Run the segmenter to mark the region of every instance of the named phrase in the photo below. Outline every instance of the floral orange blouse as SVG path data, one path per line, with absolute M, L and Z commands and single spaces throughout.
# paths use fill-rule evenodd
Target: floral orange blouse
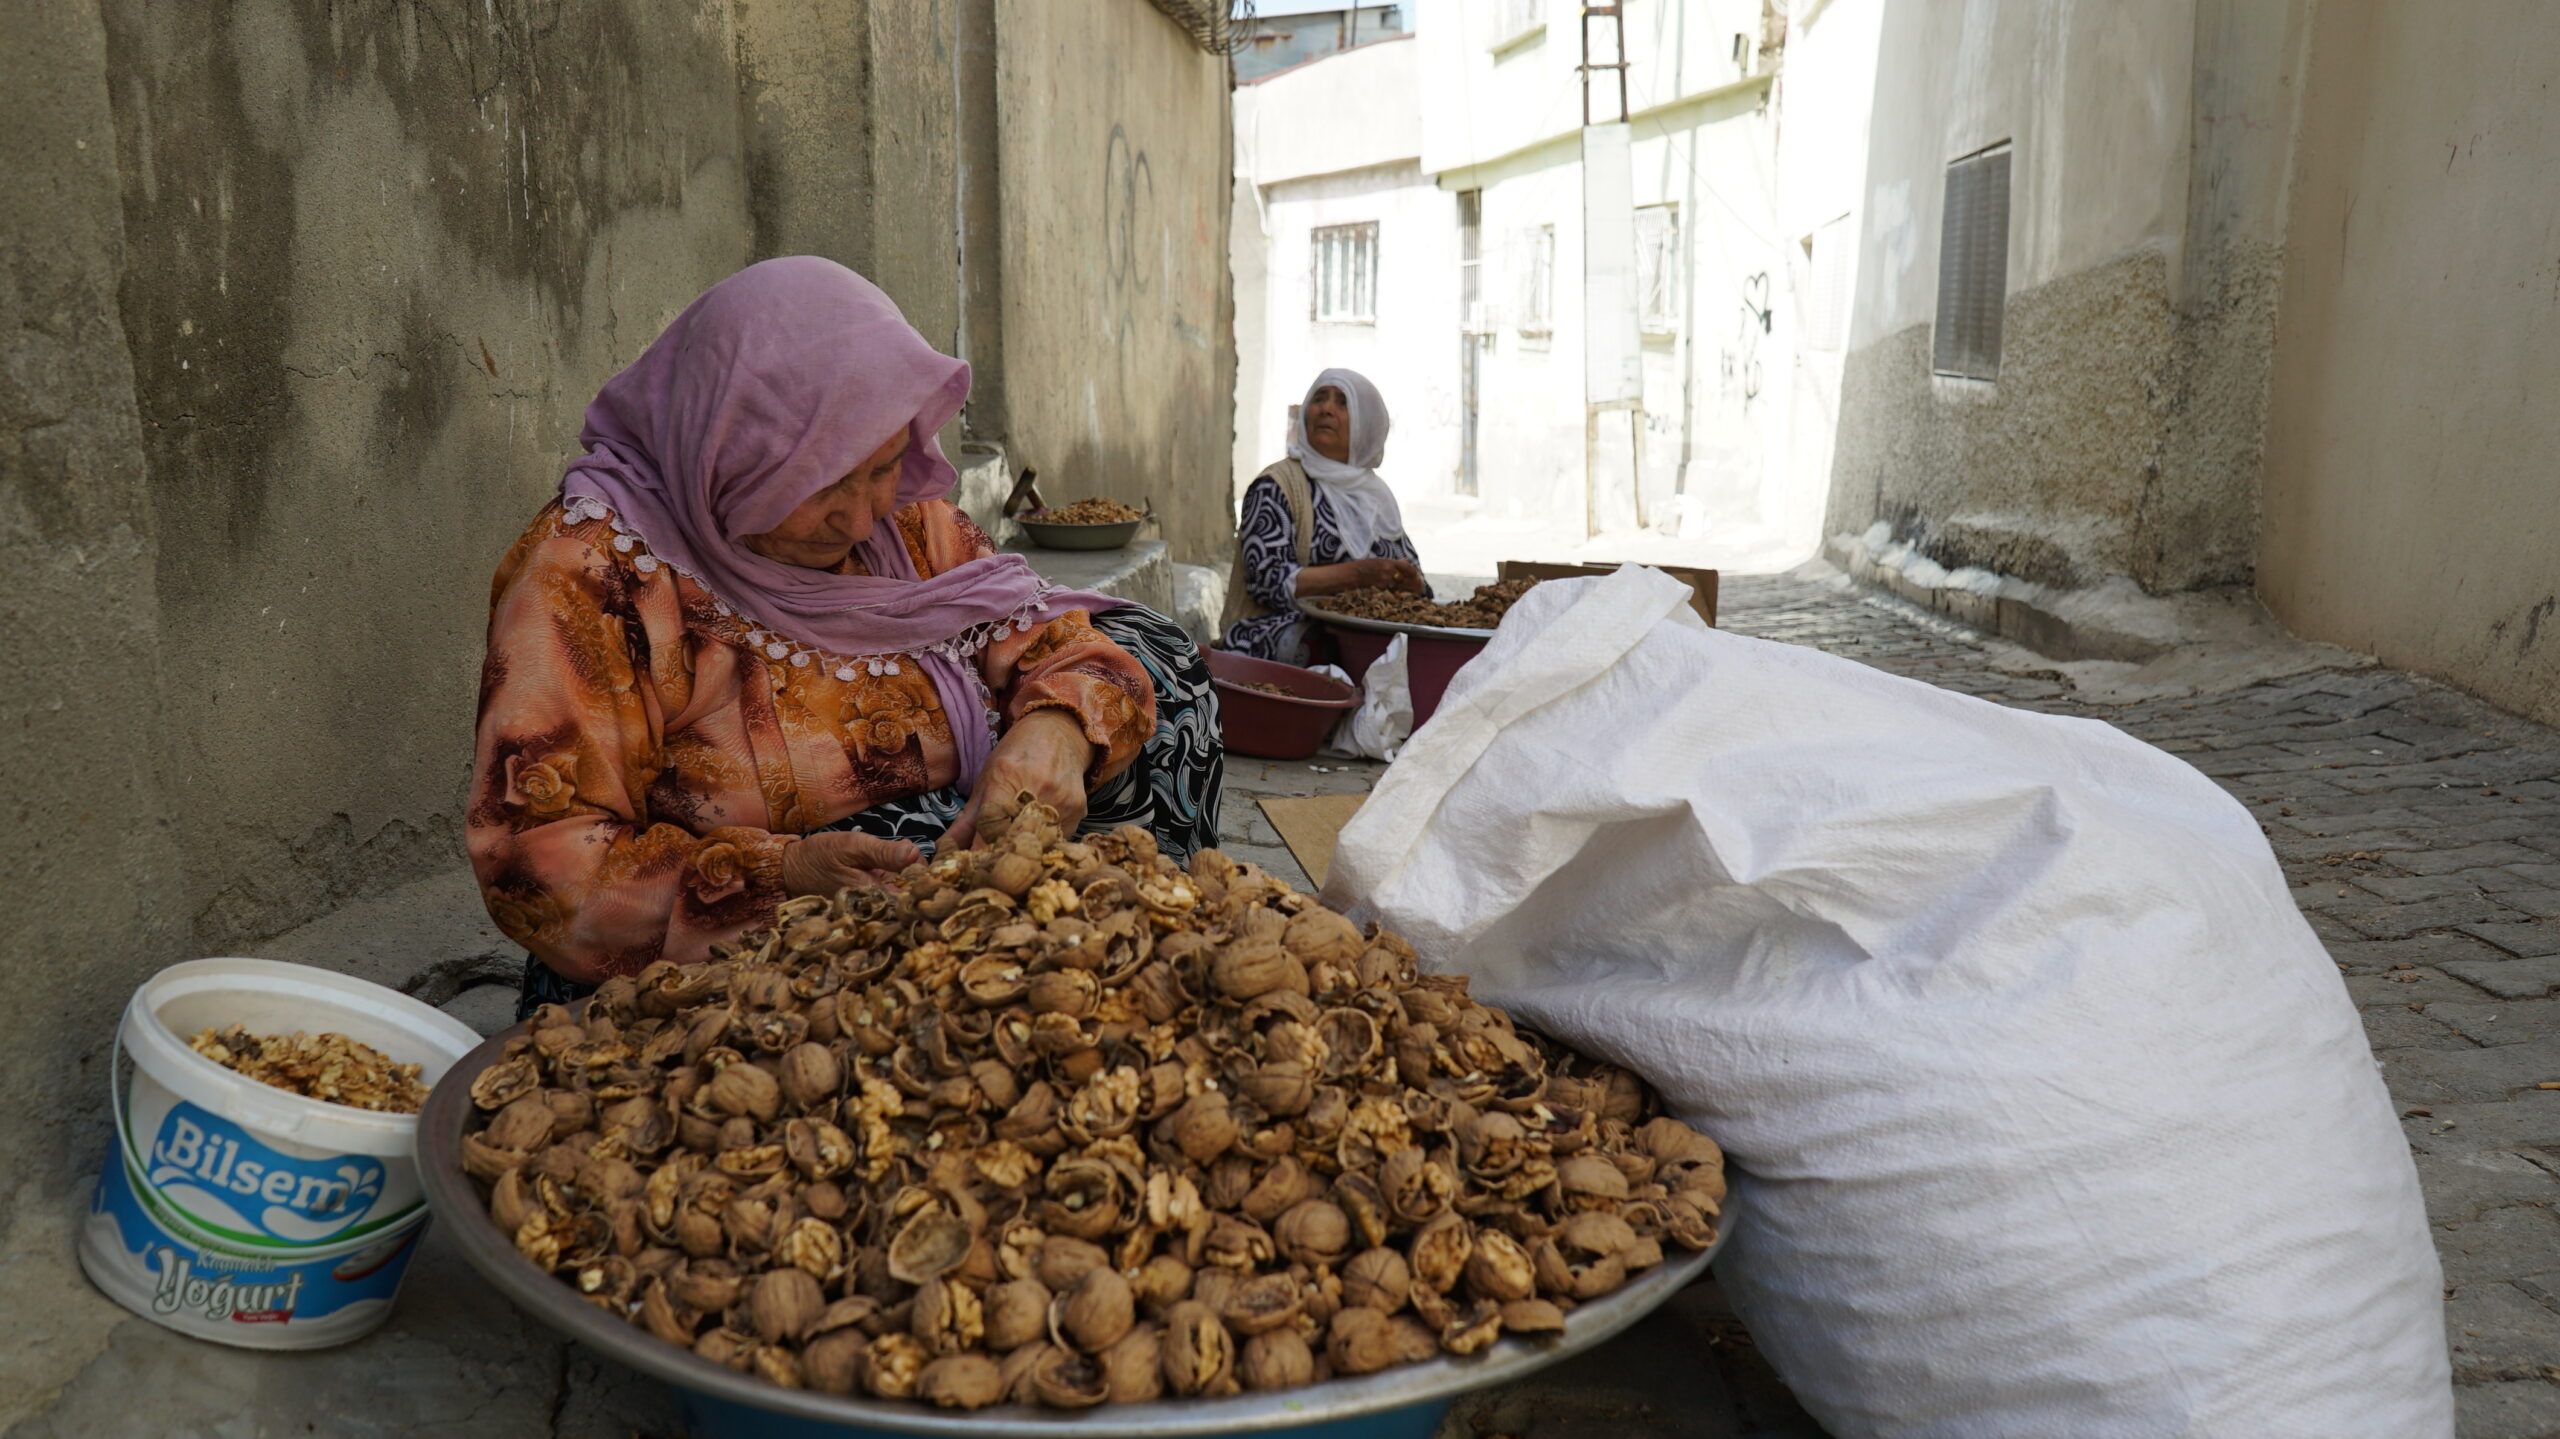
M 466 841 L 485 902 L 500 928 L 565 977 L 590 983 L 663 958 L 697 960 L 714 944 L 769 921 L 780 900 L 780 853 L 790 839 L 878 803 L 954 784 L 959 770 L 950 724 L 932 682 L 912 660 L 882 675 L 770 657 L 749 638 L 752 626 L 599 518 L 568 520 L 556 502 L 535 519 L 497 568 L 483 674 Z M 1155 724 L 1153 690 L 1141 665 L 1074 609 L 1042 628 L 996 640 L 978 657 L 989 700 L 1004 726 L 1035 708 L 1059 708 L 1077 716 L 1097 753 L 1089 784 L 1110 779 L 1131 762 Z M 923 501 L 894 516 L 921 576 L 994 551 L 988 537 L 947 501 Z

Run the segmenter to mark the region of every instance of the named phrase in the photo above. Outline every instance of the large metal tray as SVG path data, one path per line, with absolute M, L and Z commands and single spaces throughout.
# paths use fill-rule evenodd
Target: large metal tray
M 525 1261 L 489 1217 L 474 1184 L 460 1167 L 460 1141 L 474 1113 L 467 1091 L 474 1077 L 497 1060 L 504 1041 L 526 1030 L 521 1024 L 487 1041 L 451 1068 L 424 1106 L 418 1129 L 418 1160 L 426 1198 L 470 1263 L 519 1306 L 598 1353 L 685 1390 L 809 1423 L 956 1439 L 1085 1439 L 1106 1435 L 1145 1439 L 1256 1433 L 1383 1414 L 1519 1378 L 1612 1338 L 1702 1274 L 1721 1242 L 1699 1253 L 1675 1252 L 1623 1288 L 1570 1313 L 1564 1337 L 1543 1345 L 1509 1338 L 1472 1357 L 1451 1357 L 1287 1391 L 1103 1406 L 1075 1413 L 1011 1405 L 963 1413 L 908 1403 L 785 1389 L 698 1358 L 584 1302 L 568 1284 Z
M 1497 631 L 1490 629 L 1435 626 L 1413 623 L 1387 621 L 1345 614 L 1326 609 L 1311 600 L 1300 600 L 1295 603 L 1301 613 L 1312 619 L 1341 628 L 1384 634 L 1404 634 L 1409 636 L 1448 639 L 1478 644 L 1489 642 Z

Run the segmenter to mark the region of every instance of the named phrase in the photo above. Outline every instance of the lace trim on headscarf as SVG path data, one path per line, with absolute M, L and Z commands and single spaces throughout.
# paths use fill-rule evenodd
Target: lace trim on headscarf
M 563 525 L 592 520 L 606 521 L 614 533 L 613 549 L 630 557 L 633 568 L 645 576 L 662 567 L 686 578 L 705 593 L 722 616 L 738 622 L 740 641 L 762 652 L 767 657 L 802 669 L 814 665 L 830 669 L 837 680 L 849 682 L 862 673 L 893 676 L 901 673 L 900 654 L 843 656 L 801 642 L 757 623 L 716 593 L 695 574 L 650 552 L 646 540 L 608 507 L 593 497 L 573 497 L 562 502 Z M 930 645 L 929 650 L 962 666 L 978 690 L 992 733 L 997 727 L 995 700 L 973 662 L 987 647 L 1012 634 L 1029 634 L 1043 625 L 1039 613 L 1064 587 L 1042 580 L 1033 595 L 1006 617 L 969 626 L 953 638 Z

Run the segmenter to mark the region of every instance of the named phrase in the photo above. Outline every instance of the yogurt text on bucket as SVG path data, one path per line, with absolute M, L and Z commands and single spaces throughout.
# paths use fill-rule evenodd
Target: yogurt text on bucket
M 159 1283 L 152 1302 L 154 1313 L 171 1314 L 183 1309 L 213 1320 L 237 1318 L 244 1322 L 288 1320 L 295 1311 L 303 1282 L 301 1272 L 291 1270 L 281 1281 L 259 1284 L 238 1284 L 228 1274 L 213 1280 L 194 1276 L 191 1260 L 166 1245 L 156 1247 L 152 1255 Z

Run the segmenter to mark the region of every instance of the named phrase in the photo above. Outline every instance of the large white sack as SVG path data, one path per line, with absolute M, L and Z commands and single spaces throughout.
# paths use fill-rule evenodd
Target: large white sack
M 2440 1283 L 2415 1174 L 2354 1010 L 2249 814 L 2194 769 L 2101 723 L 2008 710 L 1807 649 L 1719 634 L 1698 622 L 1679 583 L 1631 566 L 1606 579 L 1546 583 L 1523 599 L 1339 839 L 1326 898 L 1408 935 L 1433 967 L 1470 974 L 1477 993 L 1578 1047 L 1638 1070 L 1731 1154 L 1737 1219 L 1717 1273 L 1780 1374 L 1835 1437 L 2178 1436 L 2434 1439 L 2453 1432 Z

